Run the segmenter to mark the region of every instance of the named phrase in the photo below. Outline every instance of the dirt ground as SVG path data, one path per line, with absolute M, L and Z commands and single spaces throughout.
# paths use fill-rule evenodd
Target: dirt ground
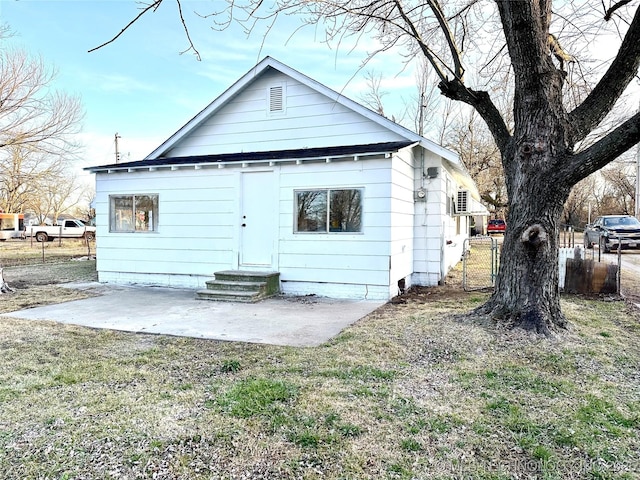
M 34 264 L 9 266 L 3 269 L 4 279 L 15 292 L 8 294 L 0 294 L 0 313 L 5 313 L 23 309 L 81 299 L 88 296 L 87 292 L 66 288 L 60 284 L 72 282 L 90 282 L 97 281 L 96 261 L 78 254 L 75 260 L 60 260 L 55 263 Z

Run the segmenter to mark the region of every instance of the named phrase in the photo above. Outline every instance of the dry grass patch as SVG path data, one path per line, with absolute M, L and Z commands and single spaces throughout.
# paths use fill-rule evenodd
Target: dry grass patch
M 11 294 L 0 295 L 0 313 L 12 312 L 23 309 L 81 299 L 87 297 L 89 293 L 78 290 L 63 287 L 59 284 L 71 282 L 87 282 L 98 281 L 95 269 L 95 260 L 86 260 L 82 261 L 67 261 L 60 263 L 49 263 L 42 265 L 27 265 L 4 268 L 4 276 L 9 285 L 16 291 Z
M 58 239 L 48 242 L 39 242 L 28 240 L 11 239 L 0 243 L 0 265 L 5 267 L 10 266 L 31 264 L 56 263 L 83 256 L 90 256 L 95 255 L 95 240 L 90 241 L 88 245 L 84 239 Z
M 562 301 L 572 329 L 550 340 L 518 332 L 506 332 L 461 315 L 481 303 L 487 294 L 467 294 L 442 287 L 417 291 L 403 303 L 385 305 L 326 344 L 316 348 L 293 348 L 89 330 L 80 327 L 9 319 L 0 322 L 0 478 L 102 479 L 107 478 L 215 479 L 379 479 L 468 478 L 489 479 L 538 478 L 594 478 L 633 479 L 640 470 L 640 328 L 638 311 L 620 301 L 606 302 L 568 297 Z

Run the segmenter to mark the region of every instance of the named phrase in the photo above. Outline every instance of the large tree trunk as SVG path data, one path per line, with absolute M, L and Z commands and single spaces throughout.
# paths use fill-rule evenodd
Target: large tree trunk
M 519 327 L 546 335 L 566 326 L 566 320 L 560 308 L 557 226 L 566 196 L 561 191 L 551 192 L 549 186 L 554 184 L 552 179 L 540 174 L 520 188 L 518 194 L 519 201 L 512 202 L 507 219 L 507 230 L 502 248 L 499 271 L 495 292 L 486 304 L 478 309 L 479 313 L 489 314 L 510 327 Z
M 500 266 L 495 293 L 481 311 L 503 319 L 508 325 L 547 335 L 566 326 L 566 320 L 560 308 L 558 252 L 558 224 L 572 185 L 559 173 L 574 147 L 566 140 L 569 126 L 560 100 L 563 78 L 562 74 L 549 68 L 546 84 L 524 90 L 516 95 L 516 122 L 514 132 L 502 151 L 506 182 L 509 198 L 509 210 L 507 218 L 507 228 L 502 249 Z
M 549 37 L 550 4 L 542 2 L 510 2 L 505 0 L 498 2 L 515 76 L 514 119 L 513 135 L 500 137 L 500 146 L 509 200 L 507 227 L 495 293 L 481 311 L 500 317 L 510 325 L 548 335 L 553 331 L 566 326 L 566 320 L 561 310 L 558 283 L 558 223 L 572 184 L 561 171 L 573 153 L 574 146 L 569 134 L 571 127 L 562 96 L 565 74 L 554 66 L 549 53 L 548 41 Z

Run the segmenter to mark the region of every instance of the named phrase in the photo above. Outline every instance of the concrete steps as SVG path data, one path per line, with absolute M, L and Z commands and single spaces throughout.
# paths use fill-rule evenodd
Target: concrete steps
M 206 289 L 197 291 L 196 296 L 197 299 L 218 301 L 239 302 L 253 303 L 277 294 L 279 293 L 279 272 L 269 272 L 247 271 L 228 270 L 214 273 L 214 280 L 206 281 Z

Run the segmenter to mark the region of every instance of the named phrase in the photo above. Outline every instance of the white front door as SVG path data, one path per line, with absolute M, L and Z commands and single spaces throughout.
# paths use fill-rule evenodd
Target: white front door
M 274 175 L 273 171 L 259 171 L 257 172 L 242 172 L 241 177 L 241 186 L 242 196 L 241 200 L 240 235 L 240 266 L 248 269 L 252 267 L 261 268 L 272 268 L 274 261 L 274 240 L 277 227 L 277 199 L 275 198 Z

